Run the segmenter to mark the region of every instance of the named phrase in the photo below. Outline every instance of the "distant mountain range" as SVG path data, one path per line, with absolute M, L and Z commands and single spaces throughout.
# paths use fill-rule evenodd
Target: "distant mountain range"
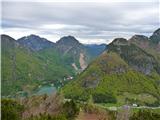
M 74 77 L 86 68 L 90 62 L 104 51 L 106 46 L 105 44 L 99 45 L 84 45 L 82 44 L 72 36 L 65 36 L 55 43 L 51 42 L 44 38 L 42 38 L 36 35 L 32 35 L 20 38 L 21 39 L 16 40 L 11 37 L 7 35 L 1 35 L 2 53 L 2 96 L 11 95 L 18 93 L 30 94 L 30 92 L 37 88 L 41 85 L 48 84 L 53 84 L 57 87 L 63 86 L 67 82 L 66 79 Z
M 66 98 L 70 98 L 82 101 L 86 101 L 92 98 L 94 102 L 99 103 L 115 103 L 119 105 L 128 104 L 148 105 L 152 106 L 156 106 L 160 105 L 160 46 L 160 29 L 157 29 L 150 38 L 142 35 L 136 35 L 131 38 L 127 40 L 123 38 L 117 38 L 112 41 L 108 46 L 107 44 L 107 49 L 98 57 L 90 63 L 88 67 L 73 81 L 69 83 L 62 88 L 62 92 L 63 92 Z

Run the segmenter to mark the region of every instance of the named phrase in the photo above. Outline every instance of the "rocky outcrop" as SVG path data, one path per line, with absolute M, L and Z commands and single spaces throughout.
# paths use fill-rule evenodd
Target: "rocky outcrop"
M 90 75 L 89 77 L 88 75 L 82 83 L 82 87 L 87 88 L 95 88 L 98 84 L 100 81 L 101 80 L 99 75 L 95 72 L 91 73 Z
M 129 39 L 129 42 L 138 46 L 143 49 L 148 49 L 146 48 L 150 47 L 150 42 L 148 37 L 141 35 L 135 35 Z
M 67 54 L 67 53 L 71 51 L 69 50 L 75 49 L 80 47 L 78 46 L 82 46 L 81 45 L 78 40 L 77 40 L 72 36 L 64 36 L 66 37 L 62 37 L 59 41 L 56 42 L 56 47 L 59 52 L 63 54 Z
M 160 28 L 156 30 L 150 38 L 152 43 L 155 44 L 160 44 Z
M 150 38 L 150 40 L 151 42 L 154 47 L 154 49 L 156 49 L 159 53 L 160 55 L 160 28 L 156 30 Z
M 145 74 L 150 74 L 152 71 L 157 69 L 158 64 L 154 57 L 153 56 L 142 49 L 140 49 L 144 47 L 144 46 L 142 47 L 143 42 L 141 44 L 141 41 L 144 41 L 148 44 L 149 44 L 148 41 L 150 41 L 146 38 L 148 37 L 138 35 L 134 36 L 128 41 L 124 39 L 118 38 L 114 40 L 113 41 L 112 43 L 107 46 L 109 46 L 108 49 L 109 52 L 115 52 L 120 55 L 123 60 L 128 63 L 129 66 L 133 69 L 137 71 L 141 72 Z M 160 72 L 158 71 L 157 71 L 158 73 Z

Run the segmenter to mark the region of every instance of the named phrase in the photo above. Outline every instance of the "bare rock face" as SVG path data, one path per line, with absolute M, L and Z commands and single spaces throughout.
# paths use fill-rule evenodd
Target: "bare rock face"
M 59 41 L 56 42 L 56 46 L 57 50 L 61 53 L 66 54 L 72 51 L 72 50 L 77 48 L 78 49 L 81 45 L 78 40 L 77 40 L 72 36 L 64 36 L 66 37 L 62 37 Z M 75 55 L 76 53 L 78 51 L 75 51 Z
M 150 38 L 152 42 L 152 43 L 156 44 L 159 44 L 160 40 L 160 28 L 156 30 Z
M 141 35 L 135 35 L 129 39 L 129 42 L 135 44 L 141 48 L 144 49 L 148 48 L 150 44 L 149 38 L 145 36 Z
M 143 73 L 147 75 L 151 73 L 153 70 L 157 70 L 158 74 L 159 72 L 159 67 L 157 62 L 154 57 L 150 54 L 146 53 L 142 48 L 149 47 L 149 39 L 147 37 L 140 35 L 135 35 L 128 41 L 124 39 L 120 38 L 115 39 L 109 46 L 108 51 L 111 52 L 115 52 L 120 55 L 123 60 L 128 63 L 128 64 L 131 68 L 135 70 Z
M 152 60 L 153 58 L 149 58 L 149 57 L 147 57 L 142 60 L 141 60 L 141 63 L 138 64 L 137 66 L 136 64 L 130 63 L 131 67 L 136 70 L 135 70 L 143 73 L 147 75 L 149 75 L 152 71 L 154 69 L 154 63 L 153 63 L 153 60 Z M 142 61 L 144 60 L 145 61 L 145 64 L 142 63 Z M 142 65 L 140 65 L 142 63 Z M 138 62 L 138 60 L 137 61 Z M 140 61 L 139 61 L 140 62 Z
M 72 63 L 72 67 L 77 71 L 78 71 L 78 68 L 75 63 Z
M 112 44 L 117 46 L 121 46 L 128 45 L 129 44 L 126 39 L 122 38 L 117 38 L 113 40 Z
M 152 35 L 152 36 L 149 37 L 149 38 L 143 35 L 135 35 L 128 40 L 130 43 L 134 44 L 139 47 L 143 49 L 149 51 L 147 50 L 152 49 L 152 51 L 156 51 L 156 52 L 160 53 L 160 28 L 156 30 Z
M 150 40 L 152 44 L 153 45 L 154 45 L 156 50 L 160 53 L 160 28 L 156 30 L 150 38 Z
M 82 83 L 82 87 L 89 88 L 95 88 L 98 84 L 100 80 L 100 76 L 95 72 L 94 72 L 92 73 L 91 74 L 91 75 L 86 77 L 84 81 Z
M 82 72 L 87 66 L 87 64 L 85 60 L 85 55 L 82 53 L 80 53 L 79 61 L 81 69 L 82 69 Z

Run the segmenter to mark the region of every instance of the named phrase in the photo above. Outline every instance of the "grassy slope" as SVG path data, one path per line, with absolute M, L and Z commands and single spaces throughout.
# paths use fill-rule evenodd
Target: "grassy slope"
M 116 97 L 118 103 L 123 104 L 127 98 L 130 102 L 132 100 L 136 100 L 141 103 L 145 103 L 146 102 L 150 103 L 155 102 L 158 98 L 159 100 L 160 92 L 159 94 L 160 89 L 159 85 L 155 83 L 157 83 L 160 77 L 159 75 L 155 73 L 150 76 L 146 76 L 142 73 L 131 70 L 123 60 L 117 54 L 113 53 L 105 53 L 95 60 L 79 77 L 78 77 L 76 81 L 73 81 L 64 87 L 62 90 L 63 91 L 65 96 L 69 98 L 89 99 L 89 95 L 93 96 L 100 93 L 103 94 L 109 94 L 112 96 Z M 99 82 L 96 87 L 89 87 L 83 86 L 84 81 L 88 81 L 91 86 L 94 80 L 98 80 Z M 123 67 L 126 71 L 119 74 L 115 73 L 112 73 L 112 72 L 112 70 L 116 71 L 114 70 L 120 66 Z M 97 76 L 92 76 L 93 73 L 97 74 L 95 75 Z M 147 98 L 144 101 L 143 98 Z
M 13 93 L 16 91 L 22 90 L 23 86 L 27 84 L 38 83 L 39 81 L 37 80 L 41 80 L 42 77 L 43 79 L 43 69 L 41 64 L 42 64 L 40 60 L 33 56 L 25 50 L 18 47 L 12 48 L 10 48 L 10 51 L 2 48 L 2 95 L 4 95 L 8 94 Z M 14 58 L 14 60 L 12 56 L 16 57 Z
M 64 55 L 63 55 L 55 50 L 55 48 L 49 48 L 36 52 L 32 52 L 24 48 L 16 43 L 16 41 L 8 36 L 2 36 L 2 95 L 7 95 L 12 94 L 12 95 L 19 91 L 29 91 L 34 89 L 43 83 L 44 85 L 44 83 L 48 84 L 53 83 L 57 86 L 59 86 L 63 85 L 66 81 L 64 81 L 64 76 L 66 79 L 69 75 L 74 77 L 77 71 L 75 71 L 71 64 L 74 63 L 76 64 L 78 68 L 80 68 L 79 61 L 79 56 L 78 54 L 74 55 L 74 50 L 70 51 L 72 52 Z M 76 51 L 80 52 L 79 50 L 80 48 Z
M 16 45 L 16 43 L 14 40 L 8 41 L 4 39 L 4 41 L 2 41 L 2 95 L 7 95 L 12 94 L 12 95 L 19 91 L 29 91 L 34 89 L 39 85 L 45 82 L 49 84 L 50 83 L 55 83 L 56 85 L 60 84 L 60 80 L 63 80 L 63 78 L 68 76 L 69 75 L 73 75 L 74 73 L 73 68 L 72 70 L 71 65 L 66 64 L 63 58 L 55 51 L 51 48 L 52 49 L 46 49 L 37 53 L 32 53 L 20 46 Z
M 53 81 L 62 80 L 63 78 L 68 76 L 69 75 L 74 75 L 75 73 L 75 72 L 72 67 L 71 64 L 67 64 L 67 59 L 66 61 L 64 60 L 68 58 L 66 57 L 62 57 L 57 51 L 56 52 L 54 48 L 48 48 L 50 49 L 46 49 L 38 52 L 38 55 L 36 52 L 35 55 L 45 63 L 45 69 L 49 70 L 50 71 L 45 71 L 45 73 L 47 77 L 50 80 L 48 81 Z

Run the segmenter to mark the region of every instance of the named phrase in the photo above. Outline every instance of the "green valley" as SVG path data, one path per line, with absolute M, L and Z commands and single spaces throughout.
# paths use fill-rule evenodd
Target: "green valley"
M 20 39 L 17 41 L 10 37 L 11 36 L 3 35 L 1 36 L 2 46 L 2 96 L 19 96 L 20 93 L 26 96 L 31 95 L 33 91 L 40 87 L 44 85 L 54 85 L 54 87 L 59 88 L 75 77 L 75 75 L 81 72 L 88 64 L 93 58 L 91 54 L 87 50 L 86 46 L 85 46 L 80 43 L 73 37 L 69 36 L 70 37 L 65 37 L 58 41 L 58 43 L 54 43 L 50 42 L 45 39 L 35 35 L 31 35 Z M 63 50 L 68 51 L 64 54 Z M 69 44 L 64 43 L 67 41 Z M 103 47 L 101 51 L 103 51 Z

